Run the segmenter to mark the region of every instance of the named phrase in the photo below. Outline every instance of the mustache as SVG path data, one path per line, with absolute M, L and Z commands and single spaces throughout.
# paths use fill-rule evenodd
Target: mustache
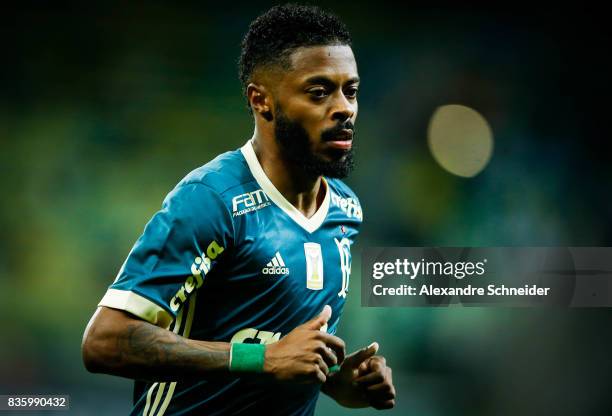
M 343 123 L 337 125 L 331 128 L 324 130 L 321 134 L 321 139 L 324 141 L 330 141 L 335 140 L 338 135 L 342 133 L 342 130 L 350 130 L 354 138 L 355 132 L 354 124 L 349 120 L 348 120 Z

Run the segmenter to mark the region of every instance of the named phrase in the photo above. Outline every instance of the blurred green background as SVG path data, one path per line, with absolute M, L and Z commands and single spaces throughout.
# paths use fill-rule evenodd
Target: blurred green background
M 360 250 L 367 246 L 475 245 L 609 246 L 612 241 L 611 175 L 609 150 L 610 38 L 602 11 L 578 9 L 482 9 L 393 6 L 389 3 L 334 2 L 325 6 L 339 14 L 351 30 L 362 83 L 356 139 L 356 169 L 348 182 L 362 199 L 365 221 L 359 243 L 354 247 L 351 291 L 339 333 L 352 351 L 376 339 L 393 370 L 398 396 L 396 409 L 385 413 L 431 416 L 452 415 L 581 415 L 612 414 L 609 377 L 612 370 L 609 310 L 444 308 L 394 309 L 360 307 Z M 71 394 L 73 415 L 128 414 L 132 391 L 130 380 L 86 373 L 80 359 L 80 341 L 86 323 L 148 219 L 158 209 L 164 196 L 186 173 L 224 151 L 239 148 L 252 134 L 252 123 L 241 96 L 236 67 L 240 41 L 250 21 L 270 4 L 141 3 L 112 1 L 79 7 L 52 5 L 12 6 L 3 11 L 0 113 L 0 183 L 3 195 L 0 211 L 0 315 L 7 318 L 0 344 L 0 393 Z M 444 104 L 462 104 L 478 110 L 489 123 L 496 143 L 488 168 L 471 180 L 454 176 L 440 168 L 427 149 L 427 125 L 435 109 Z M 373 410 L 347 411 L 321 395 L 316 414 L 371 414 Z

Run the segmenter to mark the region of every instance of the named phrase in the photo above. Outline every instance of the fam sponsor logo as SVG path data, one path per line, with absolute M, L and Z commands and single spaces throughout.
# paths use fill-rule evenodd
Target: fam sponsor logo
M 271 205 L 269 198 L 262 189 L 257 190 L 236 196 L 232 199 L 233 217 L 235 217 L 264 208 Z
M 180 307 L 187 299 L 190 293 L 202 286 L 204 277 L 210 270 L 212 266 L 212 261 L 216 259 L 224 250 L 224 247 L 215 241 L 212 241 L 207 248 L 205 255 L 199 256 L 195 258 L 191 266 L 192 275 L 189 276 L 170 301 L 170 306 L 173 312 L 178 311 Z
M 339 207 L 349 217 L 353 217 L 362 220 L 363 218 L 362 210 L 360 206 L 357 201 L 353 198 L 344 198 L 332 192 L 331 197 L 332 204 Z

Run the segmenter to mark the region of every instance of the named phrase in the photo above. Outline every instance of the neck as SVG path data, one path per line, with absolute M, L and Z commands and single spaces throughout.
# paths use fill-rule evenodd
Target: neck
M 254 150 L 259 162 L 263 169 L 266 175 L 282 195 L 306 217 L 309 218 L 313 216 L 321 205 L 324 199 L 326 191 L 321 176 L 312 177 L 306 174 L 301 166 L 297 166 L 293 163 L 284 159 L 274 137 L 270 135 L 261 134 L 256 127 L 252 139 Z

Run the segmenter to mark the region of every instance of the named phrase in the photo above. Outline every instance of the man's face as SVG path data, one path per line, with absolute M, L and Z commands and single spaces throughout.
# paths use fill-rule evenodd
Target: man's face
M 284 73 L 276 88 L 274 104 L 275 135 L 283 157 L 303 167 L 307 173 L 313 176 L 345 177 L 349 174 L 353 164 L 352 148 L 354 133 L 354 125 L 357 114 L 357 92 L 359 81 L 355 59 L 350 46 L 319 46 L 296 49 L 290 56 L 291 69 Z

